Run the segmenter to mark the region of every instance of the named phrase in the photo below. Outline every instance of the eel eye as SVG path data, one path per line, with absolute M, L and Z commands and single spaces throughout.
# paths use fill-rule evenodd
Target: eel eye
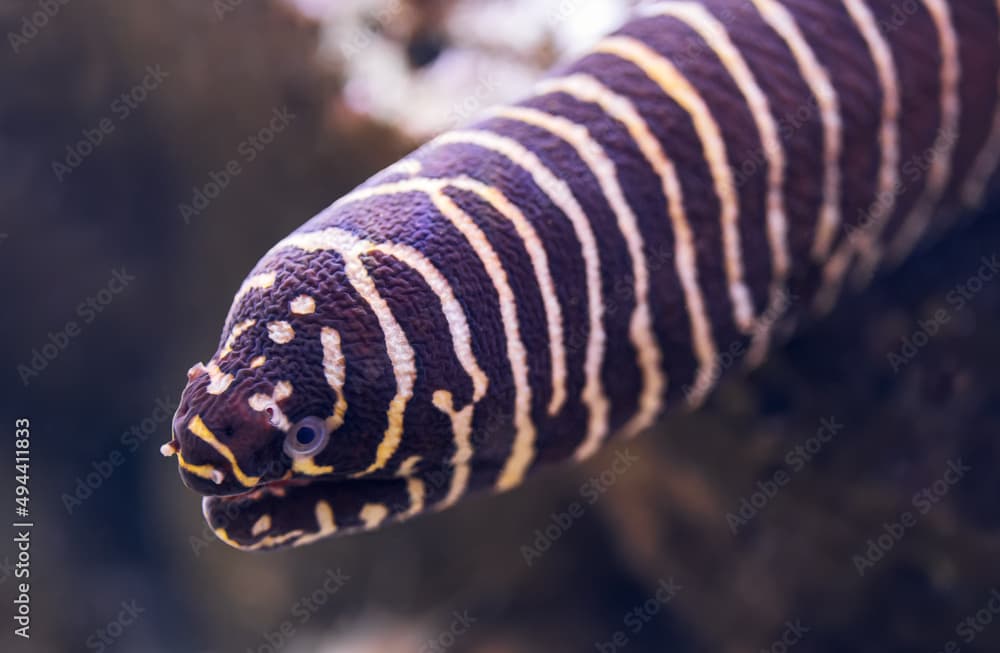
M 307 417 L 296 423 L 286 436 L 283 448 L 286 454 L 293 458 L 311 457 L 323 449 L 327 443 L 330 436 L 323 420 L 316 417 Z

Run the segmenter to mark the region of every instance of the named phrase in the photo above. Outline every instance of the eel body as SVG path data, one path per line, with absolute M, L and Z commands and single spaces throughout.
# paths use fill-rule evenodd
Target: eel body
M 763 361 L 779 325 L 809 311 L 829 309 L 846 289 L 864 285 L 878 269 L 902 260 L 922 242 L 950 228 L 962 211 L 979 204 L 991 186 L 1000 153 L 1000 0 L 684 0 L 643 5 L 620 30 L 540 82 L 530 97 L 437 138 L 347 195 L 273 247 L 251 272 L 235 297 L 215 356 L 191 369 L 165 454 L 176 454 L 184 482 L 204 496 L 204 514 L 221 540 L 246 551 L 302 545 L 333 534 L 365 530 L 452 505 L 472 492 L 511 489 L 544 465 L 587 458 L 612 438 L 631 438 L 647 429 L 670 407 L 697 408 L 726 370 Z

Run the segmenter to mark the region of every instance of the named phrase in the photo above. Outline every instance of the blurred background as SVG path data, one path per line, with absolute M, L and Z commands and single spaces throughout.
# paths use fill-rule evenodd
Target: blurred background
M 217 541 L 202 521 L 199 498 L 179 482 L 175 463 L 158 455 L 189 366 L 213 352 L 232 295 L 251 266 L 268 247 L 356 184 L 441 130 L 464 123 L 488 105 L 518 97 L 543 70 L 617 25 L 629 3 L 609 0 L 0 0 L 0 283 L 3 305 L 0 505 L 13 514 L 14 419 L 31 419 L 32 639 L 13 637 L 15 533 L 5 525 L 0 547 L 0 591 L 5 606 L 0 651 L 439 653 L 770 651 L 999 651 L 1000 642 L 1000 285 L 981 275 L 982 259 L 1000 254 L 998 206 L 847 301 L 827 320 L 806 326 L 761 369 L 729 380 L 698 415 L 676 416 L 645 438 L 609 449 L 583 467 L 558 469 L 505 496 L 468 500 L 455 509 L 378 532 L 274 554 L 246 555 Z

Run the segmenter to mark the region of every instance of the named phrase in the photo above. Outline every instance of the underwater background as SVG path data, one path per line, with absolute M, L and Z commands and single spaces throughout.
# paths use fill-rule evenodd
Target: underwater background
M 216 540 L 201 518 L 200 498 L 181 484 L 174 461 L 159 456 L 188 368 L 214 351 L 231 298 L 248 270 L 271 245 L 345 192 L 440 130 L 463 123 L 491 104 L 518 97 L 540 72 L 616 24 L 629 3 L 606 0 L 273 0 L 0 0 L 0 289 L 3 299 L 0 505 L 13 512 L 15 419 L 31 422 L 31 640 L 14 637 L 16 529 L 4 525 L 0 555 L 3 651 L 429 653 L 775 651 L 996 652 L 1000 645 L 1000 287 L 981 270 L 1000 253 L 1000 207 L 995 205 L 817 323 L 808 323 L 759 370 L 730 378 L 698 414 L 675 416 L 637 441 L 612 446 L 582 466 L 560 468 L 504 496 L 473 498 L 448 511 L 383 530 L 271 554 L 243 554 Z M 282 128 L 260 134 L 277 114 Z

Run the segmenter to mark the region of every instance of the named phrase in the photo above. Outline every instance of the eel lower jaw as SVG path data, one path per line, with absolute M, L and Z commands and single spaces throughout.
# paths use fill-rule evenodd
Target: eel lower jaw
M 337 477 L 300 477 L 260 485 L 248 492 L 232 495 L 208 495 L 203 497 L 202 508 L 206 521 L 219 538 L 231 546 L 246 551 L 255 551 L 303 545 L 330 536 L 369 530 L 414 516 L 424 511 L 424 493 L 411 494 L 412 484 L 406 478 L 364 479 Z

